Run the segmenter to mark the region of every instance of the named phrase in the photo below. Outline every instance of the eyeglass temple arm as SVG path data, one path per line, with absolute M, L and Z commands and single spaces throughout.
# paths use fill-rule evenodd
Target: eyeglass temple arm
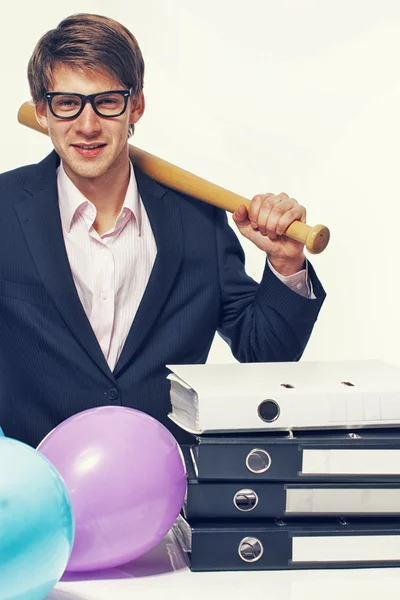
M 130 144 L 129 146 L 129 155 L 133 162 L 147 175 L 159 182 L 177 191 L 219 207 L 232 213 L 244 204 L 248 209 L 250 203 L 248 199 L 208 181 L 183 169 Z M 295 221 L 286 229 L 285 236 L 303 243 L 311 254 L 319 254 L 325 249 L 329 241 L 330 233 L 327 227 L 319 224 L 312 227 L 299 221 Z M 48 130 L 40 125 L 36 119 L 34 108 L 32 102 L 25 102 L 20 107 L 17 118 L 20 123 L 41 133 L 48 134 Z

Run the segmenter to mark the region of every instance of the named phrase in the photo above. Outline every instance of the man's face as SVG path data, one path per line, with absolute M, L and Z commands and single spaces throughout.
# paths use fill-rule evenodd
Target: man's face
M 138 98 L 129 98 L 126 110 L 120 117 L 104 118 L 97 115 L 88 101 L 82 112 L 77 118 L 69 120 L 58 119 L 50 111 L 46 101 L 35 107 L 38 120 L 41 125 L 48 128 L 50 136 L 56 151 L 63 161 L 65 170 L 72 180 L 78 183 L 81 178 L 87 178 L 92 179 L 100 177 L 111 170 L 126 168 L 128 161 L 128 149 L 127 140 L 129 125 L 138 122 L 144 110 L 144 99 L 142 95 Z M 119 80 L 106 72 L 98 73 L 86 73 L 68 66 L 60 64 L 53 71 L 51 88 L 47 92 L 61 92 L 78 93 L 86 95 L 112 90 L 125 89 Z M 97 146 L 91 150 L 89 146 Z

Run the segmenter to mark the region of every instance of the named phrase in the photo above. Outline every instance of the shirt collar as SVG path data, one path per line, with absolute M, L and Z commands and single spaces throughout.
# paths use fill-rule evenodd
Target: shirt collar
M 96 208 L 80 191 L 71 180 L 66 173 L 61 159 L 57 172 L 57 183 L 59 204 L 61 219 L 64 227 L 69 233 L 74 223 L 74 217 L 78 214 L 87 206 L 93 207 L 93 223 L 96 216 Z M 141 203 L 134 171 L 130 161 L 130 177 L 126 194 L 123 205 L 121 209 L 121 213 L 127 208 L 135 218 L 138 228 L 138 234 L 141 235 L 141 226 L 142 222 L 141 211 Z

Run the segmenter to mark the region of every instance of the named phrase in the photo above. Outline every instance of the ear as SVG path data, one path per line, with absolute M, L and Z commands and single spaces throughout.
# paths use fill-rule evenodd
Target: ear
M 43 101 L 34 105 L 35 114 L 37 122 L 44 128 L 48 128 L 47 108 L 46 103 Z
M 132 104 L 130 113 L 130 117 L 129 122 L 131 126 L 137 123 L 143 114 L 145 109 L 145 101 L 143 91 L 139 96 L 132 99 Z

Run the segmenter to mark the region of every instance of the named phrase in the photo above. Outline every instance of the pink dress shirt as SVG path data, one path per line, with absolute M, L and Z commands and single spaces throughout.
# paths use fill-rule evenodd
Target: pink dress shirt
M 122 208 L 114 227 L 100 236 L 93 227 L 96 217 L 96 207 L 79 191 L 66 174 L 61 161 L 57 174 L 58 196 L 64 240 L 74 282 L 82 305 L 111 371 L 115 367 L 148 282 L 157 252 L 156 244 L 146 211 L 138 192 L 137 185 L 132 166 L 126 196 Z M 277 277 L 297 293 L 310 298 L 315 297 L 310 289 L 306 269 L 290 276 L 283 276 L 276 272 L 268 261 L 270 267 Z
M 61 163 L 57 171 L 57 180 L 59 204 L 65 245 L 73 277 L 80 300 L 111 371 L 115 367 L 148 282 L 157 252 L 156 244 L 147 214 L 139 195 L 132 167 L 129 183 L 123 205 L 114 227 L 100 236 L 93 227 L 96 217 L 96 209 L 92 202 L 85 198 L 68 177 Z

